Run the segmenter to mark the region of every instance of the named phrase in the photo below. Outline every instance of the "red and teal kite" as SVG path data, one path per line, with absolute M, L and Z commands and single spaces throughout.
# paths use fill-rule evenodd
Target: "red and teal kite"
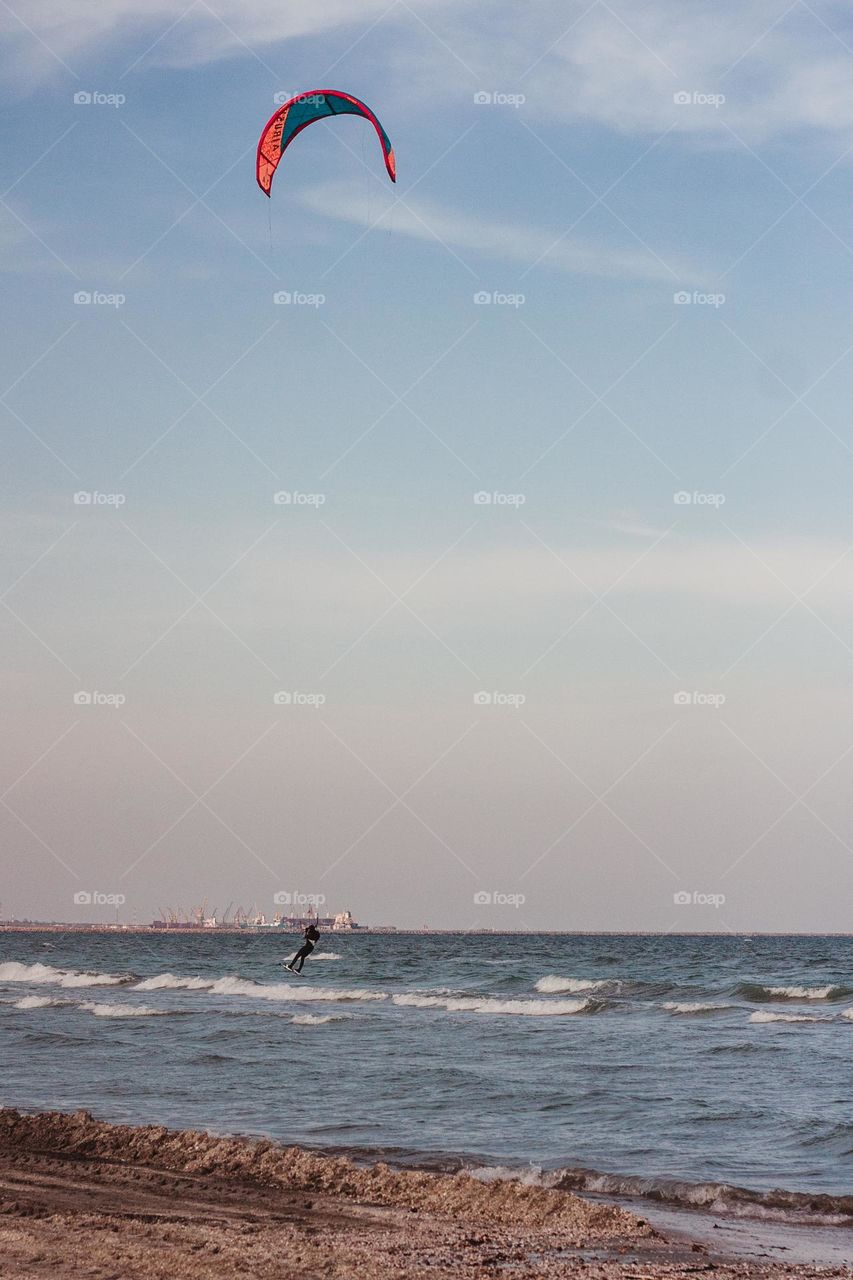
M 396 169 L 394 153 L 389 139 L 377 117 L 363 102 L 351 95 L 334 90 L 315 90 L 294 97 L 277 109 L 264 128 L 257 149 L 257 181 L 262 190 L 269 198 L 274 174 L 284 152 L 299 132 L 317 120 L 343 114 L 358 115 L 370 121 L 375 129 L 381 145 L 387 171 L 392 182 L 396 182 Z

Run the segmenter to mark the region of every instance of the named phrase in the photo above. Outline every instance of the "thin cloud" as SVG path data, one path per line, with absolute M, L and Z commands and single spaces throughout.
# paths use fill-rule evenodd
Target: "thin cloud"
M 25 88 L 48 76 L 67 77 L 100 51 L 108 52 L 113 66 L 198 66 L 237 56 L 277 65 L 275 46 L 304 37 L 329 35 L 329 64 L 345 59 L 348 39 L 369 35 L 387 69 L 383 93 L 393 92 L 409 109 L 458 110 L 478 90 L 523 91 L 531 125 L 556 120 L 602 125 L 626 134 L 647 136 L 670 128 L 702 145 L 738 146 L 729 129 L 752 143 L 787 134 L 847 138 L 853 130 L 853 79 L 850 75 L 850 34 L 842 6 L 829 10 L 826 17 L 801 4 L 786 7 L 775 0 L 654 0 L 642 6 L 589 5 L 588 0 L 541 0 L 533 23 L 527 10 L 501 0 L 491 2 L 487 23 L 474 0 L 420 0 L 417 18 L 409 7 L 382 0 L 330 0 L 321 6 L 298 0 L 105 0 L 84 8 L 67 0 L 32 0 L 25 6 L 0 7 L 0 26 L 8 51 L 3 74 Z M 687 95 L 690 101 L 678 104 L 677 93 Z
M 444 207 L 433 201 L 413 198 L 395 206 L 391 195 L 382 214 L 371 217 L 352 186 L 342 183 L 327 183 L 304 190 L 300 200 L 310 211 L 363 227 L 379 225 L 393 208 L 393 231 L 419 240 L 448 245 L 465 260 L 488 258 L 512 263 L 524 269 L 538 263 L 569 275 L 672 284 L 674 280 L 702 284 L 709 274 L 674 254 L 640 246 L 629 248 L 606 245 L 552 229 L 486 218 Z

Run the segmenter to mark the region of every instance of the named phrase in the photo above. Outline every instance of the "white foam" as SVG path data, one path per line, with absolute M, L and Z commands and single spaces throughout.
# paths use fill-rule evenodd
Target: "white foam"
M 669 1001 L 663 1003 L 663 1008 L 678 1014 L 696 1014 L 721 1010 L 730 1006 L 710 1003 L 696 1002 L 681 1002 Z
M 81 1002 L 79 1008 L 100 1017 L 110 1017 L 114 1018 L 129 1017 L 159 1016 L 167 1014 L 168 1011 L 144 1006 L 137 1006 L 126 1004 L 99 1002 Z
M 475 1180 L 485 1183 L 510 1181 L 519 1183 L 523 1185 L 548 1188 L 553 1186 L 559 1179 L 561 1171 L 557 1170 L 546 1173 L 534 1164 L 523 1168 L 499 1166 L 483 1166 L 465 1167 L 464 1173 Z
M 535 989 L 545 994 L 576 993 L 595 990 L 615 984 L 606 980 L 581 979 L 556 975 L 548 975 L 538 980 L 535 984 Z
M 14 1003 L 14 1007 L 23 1010 L 62 1005 L 70 1002 L 55 999 L 48 996 L 37 996 L 33 995 L 24 997 Z
M 201 990 L 210 989 L 214 984 L 214 980 L 197 977 L 182 977 L 166 972 L 141 981 L 135 984 L 133 989 L 140 991 L 171 990 Z
M 532 1016 L 564 1016 L 579 1013 L 591 1008 L 591 1002 L 587 1000 L 561 1001 L 531 1000 L 501 1000 L 485 997 L 450 998 L 412 993 L 392 996 L 393 1003 L 403 1007 L 438 1008 L 453 1012 L 466 1012 L 501 1015 Z
M 213 983 L 209 988 L 210 993 L 216 995 L 237 996 L 274 1001 L 379 1001 L 387 999 L 387 993 L 365 989 L 326 988 L 282 983 L 266 985 L 234 977 L 224 977 Z
M 51 966 L 38 963 L 30 965 L 13 962 L 0 963 L 0 982 L 18 982 L 45 985 L 56 985 L 66 988 L 74 988 L 117 985 L 128 981 L 124 976 L 58 969 Z
M 800 1014 L 764 1011 L 756 1011 L 750 1017 L 749 1021 L 753 1023 L 787 1022 L 792 1023 L 828 1021 L 827 1019 L 807 1014 Z
M 852 1007 L 847 1008 L 842 1011 L 841 1016 L 846 1019 L 853 1021 L 853 1005 Z
M 297 1014 L 292 1017 L 291 1022 L 298 1025 L 319 1025 L 338 1020 L 332 1015 Z
M 791 986 L 781 986 L 765 988 L 770 995 L 782 998 L 795 999 L 808 999 L 812 1000 L 827 999 L 836 989 L 832 984 L 819 987 Z
M 314 952 L 310 958 L 312 963 L 315 961 L 335 961 L 343 958 L 340 953 L 328 952 Z

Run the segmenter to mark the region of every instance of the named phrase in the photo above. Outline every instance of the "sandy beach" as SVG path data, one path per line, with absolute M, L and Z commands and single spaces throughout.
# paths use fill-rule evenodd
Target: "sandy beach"
M 279 1278 L 301 1275 L 384 1280 L 433 1276 L 520 1275 L 538 1277 L 640 1278 L 702 1274 L 711 1277 L 827 1277 L 853 1274 L 848 1267 L 766 1264 L 719 1256 L 697 1241 L 671 1240 L 622 1207 L 592 1202 L 569 1193 L 504 1182 L 482 1183 L 468 1176 L 392 1170 L 385 1165 L 358 1166 L 348 1159 L 275 1144 L 151 1126 L 123 1126 L 98 1122 L 86 1112 L 25 1114 L 8 1109 L 0 1112 L 0 1269 L 7 1280 L 33 1276 L 210 1280 L 238 1275 Z

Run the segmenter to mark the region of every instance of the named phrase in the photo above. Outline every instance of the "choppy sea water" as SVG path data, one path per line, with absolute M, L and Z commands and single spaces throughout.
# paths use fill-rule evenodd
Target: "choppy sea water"
M 589 1191 L 642 1195 L 763 1216 L 839 1223 L 853 1218 L 853 938 L 822 938 L 325 935 L 299 980 L 281 968 L 297 944 L 292 935 L 181 935 L 0 933 L 0 1030 L 4 1047 L 0 1104 L 28 1109 L 90 1109 L 98 1118 L 258 1135 L 435 1167 L 474 1167 L 484 1177 L 513 1175 Z

